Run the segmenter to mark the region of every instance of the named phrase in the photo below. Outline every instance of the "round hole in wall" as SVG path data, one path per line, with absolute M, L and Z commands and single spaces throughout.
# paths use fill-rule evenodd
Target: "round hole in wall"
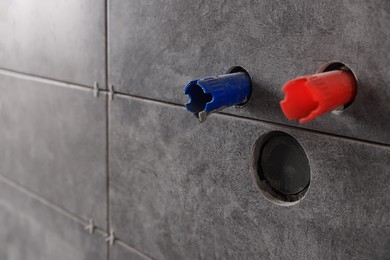
M 290 135 L 280 131 L 272 131 L 261 136 L 254 144 L 252 152 L 252 158 L 251 173 L 256 185 L 267 199 L 276 204 L 284 206 L 289 206 L 298 203 L 304 197 L 308 190 L 310 183 L 310 168 L 309 161 L 304 150 L 298 141 Z
M 242 72 L 248 75 L 251 81 L 250 92 L 248 98 L 242 103 L 235 106 L 237 108 L 241 108 L 245 106 L 248 102 L 250 99 L 252 92 L 252 78 L 248 72 L 248 71 L 243 68 L 244 67 L 238 66 L 231 66 L 226 72 L 226 74 L 236 73 L 238 72 Z
M 357 77 L 354 71 L 353 71 L 345 64 L 341 62 L 337 61 L 330 61 L 321 66 L 320 69 L 315 73 L 319 73 L 337 70 L 343 70 L 350 71 L 353 75 L 355 79 L 356 83 L 356 86 L 358 86 L 358 82 Z M 351 101 L 344 105 L 337 108 L 332 111 L 332 113 L 338 114 L 340 113 L 349 107 L 353 102 L 356 96 L 356 93 L 355 95 Z

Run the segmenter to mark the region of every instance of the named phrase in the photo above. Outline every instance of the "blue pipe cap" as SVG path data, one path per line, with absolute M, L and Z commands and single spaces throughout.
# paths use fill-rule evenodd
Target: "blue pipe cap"
M 186 110 L 194 114 L 202 123 L 211 113 L 220 111 L 225 108 L 232 106 L 244 104 L 249 99 L 251 92 L 251 80 L 249 75 L 244 72 L 237 72 L 235 73 L 228 74 L 212 77 L 208 77 L 190 81 L 184 88 L 184 92 L 189 98 L 189 103 L 185 104 Z

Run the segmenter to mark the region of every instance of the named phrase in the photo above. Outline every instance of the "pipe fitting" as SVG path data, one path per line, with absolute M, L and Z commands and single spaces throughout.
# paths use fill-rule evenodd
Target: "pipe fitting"
M 202 122 L 206 120 L 207 116 L 212 113 L 220 111 L 225 108 L 237 105 L 241 105 L 248 101 L 251 93 L 251 79 L 247 72 L 235 72 L 233 73 L 211 77 L 202 78 L 190 81 L 184 88 L 184 92 L 189 98 L 189 102 L 185 106 L 187 110 L 192 113 Z
M 284 85 L 282 89 L 285 95 L 284 99 L 280 103 L 282 111 L 289 120 L 296 119 L 301 123 L 306 123 L 325 113 L 329 112 L 339 107 L 351 103 L 356 94 L 357 88 L 357 81 L 353 73 L 347 69 L 339 69 L 335 70 L 304 76 L 291 80 Z

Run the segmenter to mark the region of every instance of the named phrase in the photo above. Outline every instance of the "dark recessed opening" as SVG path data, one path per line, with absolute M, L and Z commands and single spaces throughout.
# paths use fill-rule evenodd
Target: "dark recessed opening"
M 204 93 L 204 92 L 203 88 L 196 82 L 194 82 L 187 88 L 186 93 L 190 99 L 190 103 L 186 104 L 187 109 L 193 113 L 197 114 L 205 109 L 206 104 L 212 100 L 212 95 L 208 93 Z
M 318 73 L 327 72 L 337 70 L 341 70 L 350 71 L 353 75 L 355 79 L 356 83 L 357 88 L 358 87 L 357 83 L 358 83 L 356 75 L 347 65 L 341 62 L 336 61 L 333 61 L 329 62 L 325 63 L 327 64 L 322 65 L 320 69 L 316 72 Z M 344 105 L 333 110 L 332 112 L 336 113 L 336 114 L 340 113 L 350 106 L 353 102 L 356 96 L 356 93 L 355 95 L 351 101 Z
M 251 90 L 249 95 L 247 99 L 247 100 L 242 103 L 235 106 L 237 108 L 241 108 L 247 104 L 250 99 L 252 93 L 252 89 L 253 85 L 252 82 L 252 78 L 248 72 L 243 67 L 239 66 L 232 66 L 227 70 L 226 74 L 236 73 L 238 72 L 242 72 L 248 75 L 251 81 L 251 85 L 250 88 Z
M 304 197 L 310 185 L 310 168 L 309 161 L 304 150 L 297 140 L 291 136 L 283 132 L 278 131 L 274 131 L 261 136 L 256 142 L 253 149 L 252 168 L 252 176 L 261 192 L 266 198 L 275 203 L 281 205 L 291 205 L 296 203 Z

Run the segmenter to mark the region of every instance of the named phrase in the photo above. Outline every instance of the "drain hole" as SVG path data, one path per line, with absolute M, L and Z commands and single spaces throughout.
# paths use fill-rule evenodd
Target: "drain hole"
M 309 188 L 310 180 L 310 168 L 309 161 L 304 150 L 297 140 L 291 136 L 283 132 L 277 131 L 273 131 L 261 136 L 256 142 L 253 148 L 252 167 L 252 176 L 257 186 L 265 197 L 272 202 L 279 205 L 287 206 L 295 204 L 303 198 Z
M 356 75 L 347 65 L 341 62 L 335 61 L 331 61 L 321 66 L 321 68 L 316 72 L 318 73 L 327 72 L 337 70 L 343 70 L 351 72 L 355 79 L 356 83 L 356 88 L 358 88 L 358 83 Z M 334 113 L 338 114 L 340 113 L 350 106 L 353 102 L 356 96 L 357 92 L 357 90 L 355 94 L 355 95 L 351 101 L 346 104 L 335 109 L 331 112 Z
M 190 99 L 190 103 L 186 105 L 187 109 L 193 113 L 198 113 L 204 110 L 207 103 L 211 101 L 212 99 L 212 95 L 208 93 L 204 93 L 204 91 L 201 86 L 198 85 L 196 81 L 194 81 L 188 88 L 186 92 Z

